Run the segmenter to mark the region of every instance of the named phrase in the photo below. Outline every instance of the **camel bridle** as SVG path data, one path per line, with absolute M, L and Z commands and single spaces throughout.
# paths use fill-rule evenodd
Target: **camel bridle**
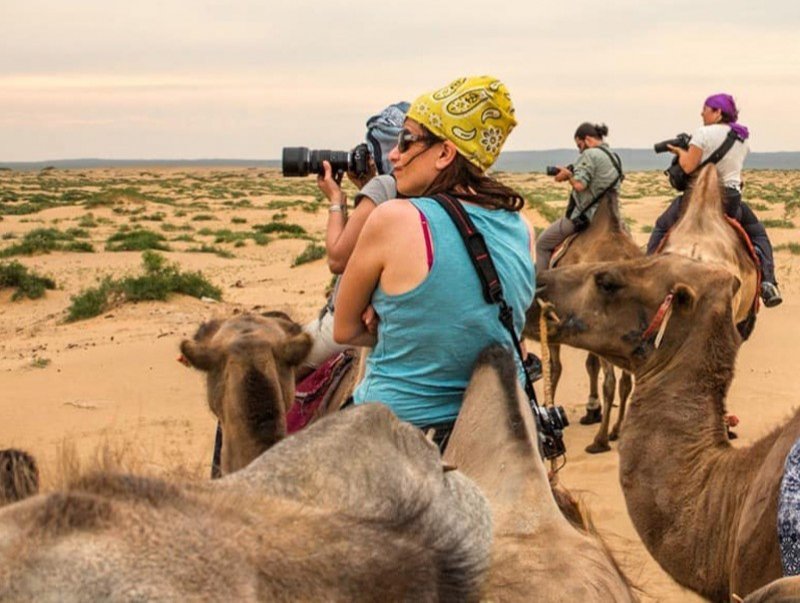
M 657 350 L 659 348 L 665 332 L 668 323 L 672 313 L 672 304 L 674 297 L 674 291 L 671 290 L 666 296 L 660 305 L 649 325 L 646 330 L 642 333 L 642 341 L 648 341 L 654 337 L 654 346 Z

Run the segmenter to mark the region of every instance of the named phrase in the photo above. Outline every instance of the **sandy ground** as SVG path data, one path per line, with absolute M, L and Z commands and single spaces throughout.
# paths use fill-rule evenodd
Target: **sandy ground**
M 248 240 L 244 246 L 216 245 L 234 253 L 233 259 L 186 251 L 194 244 L 213 241 L 213 235 L 200 234 L 202 228 L 250 231 L 253 225 L 277 219 L 303 226 L 312 237 L 323 240 L 326 211 L 306 211 L 315 197 L 311 180 L 288 182 L 271 170 L 130 170 L 56 171 L 45 174 L 0 172 L 0 200 L 14 190 L 22 200 L 38 191 L 138 189 L 142 196 L 118 194 L 113 202 L 88 209 L 83 205 L 60 205 L 31 214 L 2 216 L 0 249 L 18 241 L 25 232 L 41 227 L 72 228 L 90 211 L 98 223 L 88 235 L 97 253 L 57 253 L 16 257 L 28 268 L 55 278 L 59 288 L 38 300 L 10 301 L 11 290 L 0 290 L 0 447 L 21 447 L 39 458 L 46 486 L 56 484 L 63 449 L 74 449 L 85 459 L 104 446 L 125 451 L 139 466 L 156 472 L 180 470 L 198 476 L 205 475 L 211 452 L 215 420 L 206 406 L 204 376 L 175 362 L 179 343 L 211 316 L 228 314 L 235 308 L 281 309 L 302 322 L 311 319 L 324 301 L 323 292 L 330 279 L 324 259 L 292 268 L 291 263 L 309 242 L 303 239 L 275 239 L 263 247 Z M 596 428 L 577 425 L 588 388 L 581 351 L 564 349 L 565 369 L 556 401 L 567 408 L 573 425 L 566 430 L 568 462 L 561 474 L 563 483 L 586 500 L 594 520 L 624 568 L 648 600 L 673 601 L 700 600 L 674 583 L 645 551 L 628 517 L 619 483 L 616 444 L 610 453 L 593 457 L 583 452 Z M 797 320 L 800 258 L 786 250 L 776 253 L 785 303 L 776 309 L 762 310 L 754 334 L 740 352 L 728 408 L 741 419 L 736 446 L 745 446 L 783 420 L 795 406 L 800 387 L 795 380 L 800 348 L 800 324 Z M 223 290 L 223 303 L 174 295 L 168 302 L 150 302 L 118 306 L 95 318 L 73 323 L 63 322 L 70 298 L 106 275 L 118 276 L 139 271 L 140 252 L 103 252 L 106 239 L 122 225 L 158 211 L 165 214 L 161 221 L 136 222 L 170 237 L 181 234 L 162 225 L 182 226 L 196 241 L 170 243 L 174 250 L 164 254 L 186 270 L 199 270 Z M 638 243 L 646 242 L 646 231 L 670 198 L 659 174 L 633 175 L 627 180 L 623 209 Z M 761 216 L 778 220 L 786 216 L 786 202 L 769 196 L 774 187 L 796 188 L 798 173 L 758 173 L 753 179 L 765 193 Z M 562 208 L 565 192 L 540 176 L 508 176 L 516 186 L 542 191 L 547 205 Z M 774 243 L 800 243 L 797 228 L 771 228 Z M 526 211 L 532 222 L 541 227 L 548 222 L 536 209 Z M 649 187 L 657 191 L 648 197 L 635 192 Z M 245 190 L 247 203 L 232 193 Z M 287 208 L 274 201 L 297 201 Z

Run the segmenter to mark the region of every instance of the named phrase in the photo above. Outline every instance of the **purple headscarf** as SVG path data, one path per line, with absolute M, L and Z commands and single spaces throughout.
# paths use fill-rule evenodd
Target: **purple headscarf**
M 732 96 L 724 93 L 720 93 L 708 97 L 703 104 L 708 107 L 721 110 L 726 116 L 730 118 L 729 126 L 736 132 L 738 136 L 744 140 L 749 137 L 749 131 L 747 127 L 737 123 L 738 115 L 738 110 Z

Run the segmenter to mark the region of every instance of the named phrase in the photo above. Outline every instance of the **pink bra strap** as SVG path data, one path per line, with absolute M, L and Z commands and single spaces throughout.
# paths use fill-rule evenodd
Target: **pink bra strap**
M 428 221 L 423 213 L 417 208 L 419 214 L 426 247 L 426 254 L 428 270 L 430 272 L 433 262 L 433 252 Z

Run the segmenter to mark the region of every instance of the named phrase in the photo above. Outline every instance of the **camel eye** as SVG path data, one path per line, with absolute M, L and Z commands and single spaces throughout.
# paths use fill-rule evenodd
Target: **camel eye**
M 595 284 L 600 291 L 607 294 L 611 294 L 617 291 L 623 287 L 621 283 L 614 279 L 612 275 L 607 272 L 601 272 L 595 275 Z

